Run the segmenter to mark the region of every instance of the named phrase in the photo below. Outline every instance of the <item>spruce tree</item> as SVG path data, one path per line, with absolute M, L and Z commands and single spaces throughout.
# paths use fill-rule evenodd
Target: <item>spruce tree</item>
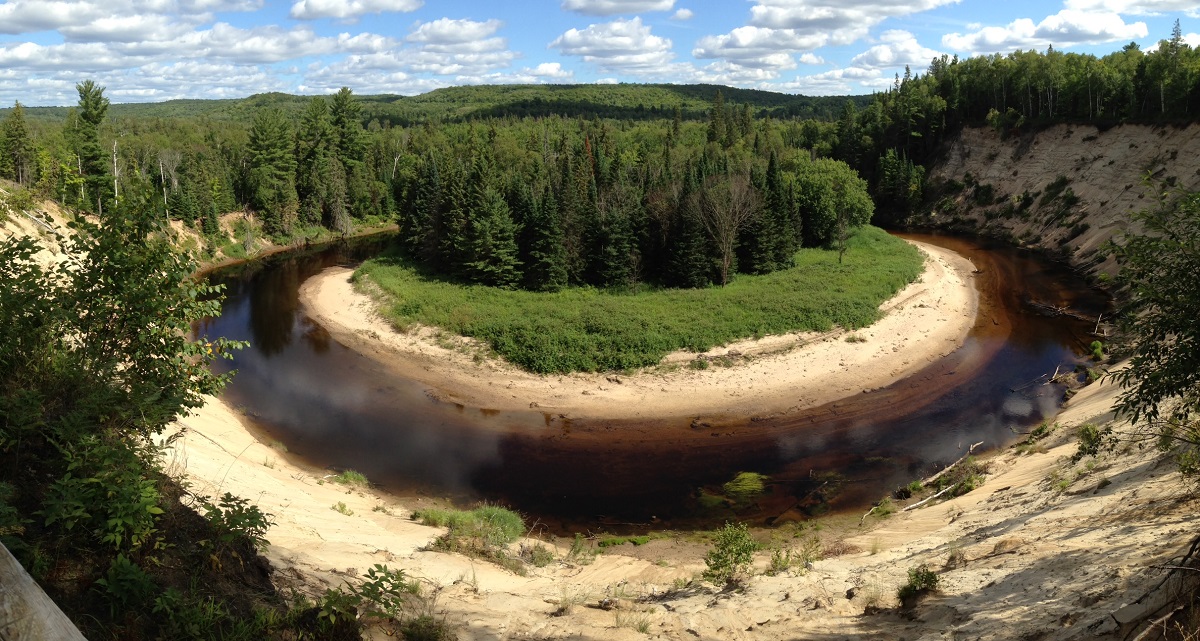
M 100 212 L 107 206 L 112 207 L 113 194 L 109 160 L 101 145 L 99 137 L 99 128 L 105 117 L 110 103 L 104 95 L 104 88 L 97 85 L 91 80 L 86 80 L 76 85 L 79 98 L 77 115 L 73 135 L 78 161 L 79 170 L 84 180 L 84 193 L 80 205 L 89 209 L 94 207 L 96 212 Z
M 296 138 L 296 158 L 297 162 L 296 189 L 300 205 L 300 218 L 304 224 L 313 225 L 322 223 L 329 208 L 329 189 L 331 148 L 334 141 L 328 105 L 323 97 L 313 97 L 308 103 L 301 119 Z
M 247 150 L 249 203 L 261 215 L 266 233 L 274 235 L 284 234 L 291 231 L 298 204 L 295 183 L 296 162 L 293 152 L 291 125 L 281 110 L 273 108 L 259 111 L 250 129 Z
M 480 195 L 466 222 L 464 232 L 464 244 L 465 254 L 462 267 L 463 273 L 469 281 L 496 287 L 511 288 L 521 281 L 520 265 L 516 241 L 516 226 L 513 222 L 507 203 L 494 189 L 486 188 Z
M 32 171 L 35 153 L 25 120 L 23 107 L 18 100 L 14 105 L 0 130 L 0 164 L 0 175 L 7 177 L 22 185 L 26 185 L 33 181 Z
M 431 152 L 419 166 L 416 181 L 410 191 L 410 198 L 407 206 L 400 211 L 398 219 L 400 240 L 408 253 L 423 260 L 433 259 L 437 242 L 434 224 L 439 218 L 442 198 L 442 186 L 436 157 Z
M 525 232 L 529 243 L 524 273 L 524 288 L 536 291 L 557 291 L 567 286 L 568 280 L 566 265 L 566 253 L 563 241 L 563 235 L 557 203 L 552 190 L 547 189 L 542 199 L 533 206 L 533 214 Z

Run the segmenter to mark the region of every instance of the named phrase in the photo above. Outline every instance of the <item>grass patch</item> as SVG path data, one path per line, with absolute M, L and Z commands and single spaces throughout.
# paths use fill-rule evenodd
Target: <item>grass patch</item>
M 369 487 L 369 482 L 366 476 L 354 470 L 345 470 L 332 478 L 337 483 L 354 487 Z
M 765 482 L 769 480 L 767 476 L 753 472 L 739 472 L 733 479 L 725 483 L 722 487 L 724 494 L 737 503 L 749 503 L 765 492 Z
M 526 529 L 523 521 L 518 514 L 500 506 L 484 505 L 473 510 L 435 509 L 420 510 L 412 513 L 412 519 L 427 525 L 448 528 L 447 533 L 438 537 L 429 545 L 430 549 L 459 553 L 489 561 L 520 575 L 526 574 L 524 561 L 508 553 L 508 546 L 524 534 Z
M 385 300 L 381 311 L 397 328 L 419 323 L 482 340 L 492 351 L 526 370 L 541 373 L 626 370 L 654 365 L 669 353 L 682 349 L 701 352 L 739 339 L 798 331 L 827 331 L 835 325 L 856 330 L 879 319 L 879 305 L 921 274 L 922 257 L 914 247 L 873 227 L 865 227 L 853 235 L 843 264 L 838 263 L 837 252 L 815 249 L 798 251 L 795 268 L 764 275 L 740 275 L 728 286 L 694 290 L 678 289 L 597 290 L 592 288 L 572 288 L 551 294 L 452 284 L 427 277 L 398 256 L 385 256 L 367 262 L 356 272 L 355 279 L 365 278 L 378 285 Z
M 668 538 L 667 535 L 659 533 L 653 533 L 645 535 L 617 536 L 607 536 L 602 538 L 597 541 L 597 546 L 601 548 L 623 545 L 628 543 L 634 546 L 639 546 L 644 545 L 655 539 L 659 539 Z

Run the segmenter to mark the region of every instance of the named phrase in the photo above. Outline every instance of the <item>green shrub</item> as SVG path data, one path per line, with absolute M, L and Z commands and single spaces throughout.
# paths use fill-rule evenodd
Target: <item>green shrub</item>
M 587 540 L 580 533 L 576 533 L 571 546 L 566 557 L 566 561 L 577 563 L 581 565 L 588 565 L 594 561 L 598 551 L 589 545 Z
M 368 572 L 362 583 L 358 587 L 351 586 L 351 592 L 360 599 L 357 607 L 362 615 L 384 618 L 400 619 L 414 598 L 420 594 L 420 585 L 415 581 L 406 580 L 402 570 L 392 570 L 381 564 L 376 564 Z
M 774 547 L 772 551 L 768 567 L 766 571 L 767 575 L 774 575 L 787 572 L 795 564 L 796 560 L 793 555 L 792 550 L 779 547 Z
M 937 590 L 940 580 L 937 574 L 924 563 L 908 570 L 908 582 L 899 588 L 897 595 L 903 607 L 910 608 L 914 606 L 917 600 L 927 594 Z
M 598 547 L 603 548 L 620 545 L 628 543 L 634 546 L 644 545 L 651 541 L 655 537 L 651 535 L 637 535 L 635 536 L 611 536 L 600 539 L 597 543 Z
M 423 614 L 402 622 L 398 627 L 401 637 L 406 641 L 451 641 L 457 638 L 452 628 L 444 619 L 440 619 L 430 614 Z
M 765 482 L 769 481 L 769 477 L 755 472 L 739 472 L 733 479 L 723 484 L 722 488 L 725 495 L 737 503 L 744 504 L 751 501 L 765 492 Z
M 555 561 L 555 556 L 553 551 L 546 546 L 540 543 L 530 545 L 522 544 L 520 551 L 520 557 L 527 563 L 539 568 L 544 567 Z
M 1087 456 L 1098 456 L 1100 452 L 1108 443 L 1111 439 L 1111 436 L 1107 430 L 1102 430 L 1096 425 L 1092 423 L 1085 423 L 1078 428 L 1078 445 L 1076 453 L 1072 457 L 1072 461 L 1078 461 Z
M 101 587 L 105 599 L 109 604 L 112 615 L 116 617 L 118 612 L 142 608 L 148 603 L 156 590 L 153 580 L 143 569 L 122 554 L 118 554 L 112 561 L 104 577 L 97 580 L 96 584 Z
M 272 515 L 261 512 L 257 506 L 250 503 L 248 499 L 239 498 L 227 492 L 221 498 L 218 504 L 214 505 L 205 497 L 200 497 L 200 508 L 218 536 L 218 544 L 231 545 L 237 538 L 245 537 L 259 550 L 265 549 L 269 544 L 265 536 L 266 531 L 273 525 Z
M 1096 361 L 1100 361 L 1104 359 L 1105 355 L 1103 350 L 1104 344 L 1100 341 L 1097 340 L 1090 343 L 1091 358 Z
M 760 547 L 751 537 L 746 525 L 742 523 L 736 524 L 727 523 L 715 533 L 714 548 L 708 552 L 705 558 L 706 569 L 703 574 L 704 578 L 715 583 L 729 586 L 740 582 L 748 571 L 753 559 L 754 554 Z

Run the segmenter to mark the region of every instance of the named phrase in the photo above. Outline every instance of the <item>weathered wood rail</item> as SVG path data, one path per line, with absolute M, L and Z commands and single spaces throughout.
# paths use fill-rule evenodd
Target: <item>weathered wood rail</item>
M 70 620 L 45 593 L 6 548 L 0 544 L 0 641 L 87 641 Z

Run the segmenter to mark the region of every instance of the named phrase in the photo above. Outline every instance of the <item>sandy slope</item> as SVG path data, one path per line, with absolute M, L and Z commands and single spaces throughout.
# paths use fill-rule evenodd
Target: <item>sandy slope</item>
M 972 222 L 966 226 L 974 231 L 1012 237 L 1028 245 L 1051 251 L 1066 250 L 1076 264 L 1112 275 L 1117 270 L 1113 257 L 1093 264 L 1094 253 L 1104 249 L 1105 242 L 1126 232 L 1141 229 L 1132 219 L 1133 213 L 1152 206 L 1155 190 L 1142 184 L 1145 176 L 1156 182 L 1169 180 L 1189 191 L 1200 188 L 1200 155 L 1193 152 L 1200 143 L 1200 123 L 1181 126 L 1120 125 L 1102 130 L 1090 125 L 1061 124 L 1002 140 L 992 128 L 964 128 L 950 144 L 942 160 L 929 171 L 931 184 L 952 179 L 965 182 L 968 177 L 993 189 L 995 204 L 981 206 L 968 188 L 939 204 L 933 215 L 917 224 L 938 225 L 959 217 Z M 1005 217 L 999 214 L 1015 196 L 1044 193 L 1050 183 L 1063 177 L 1079 202 L 1057 223 L 1045 216 L 1056 207 L 1040 208 L 1036 201 L 1029 216 Z
M 887 316 L 871 327 L 855 332 L 866 342 L 845 342 L 845 332 L 800 333 L 743 341 L 707 352 L 706 357 L 739 354 L 752 357 L 749 363 L 697 370 L 677 365 L 697 357 L 692 352 L 669 355 L 662 366 L 633 376 L 606 374 L 581 374 L 545 377 L 530 374 L 492 358 L 476 363 L 473 350 L 459 338 L 460 350 L 440 346 L 432 329 L 400 334 L 374 312 L 375 303 L 348 281 L 352 271 L 334 267 L 302 284 L 300 298 L 308 313 L 343 343 L 389 364 L 401 374 L 430 386 L 439 397 L 470 406 L 497 409 L 539 408 L 576 417 L 658 417 L 721 413 L 745 415 L 815 406 L 898 380 L 959 347 L 976 318 L 977 299 L 970 262 L 954 252 L 916 242 L 927 256 L 925 273 L 882 307 Z
M 385 498 L 323 481 L 324 473 L 293 466 L 282 453 L 256 440 L 229 409 L 216 400 L 179 424 L 185 430 L 173 449 L 173 465 L 188 475 L 198 492 L 229 492 L 250 498 L 275 516 L 270 553 L 279 583 L 313 590 L 351 578 L 377 563 L 402 568 L 437 591 L 436 610 L 457 626 L 462 639 L 644 639 L 629 625 L 644 621 L 655 639 L 915 639 L 1110 638 L 1130 611 L 1120 608 L 1142 597 L 1162 573 L 1150 566 L 1162 563 L 1198 531 L 1197 500 L 1187 497 L 1172 465 L 1135 450 L 1088 464 L 1069 464 L 1074 428 L 1085 421 L 1108 420 L 1115 391 L 1111 385 L 1095 385 L 1076 396 L 1059 418 L 1062 427 L 1047 442 L 1047 450 L 1022 456 L 1010 451 L 995 458 L 985 486 L 965 496 L 913 512 L 821 533 L 828 540 L 845 536 L 863 551 L 817 562 L 812 569 L 754 578 L 745 592 L 723 595 L 705 587 L 663 598 L 676 579 L 690 578 L 703 569 L 703 548 L 683 541 L 654 541 L 637 549 L 624 545 L 586 565 L 559 562 L 520 578 L 492 565 L 457 556 L 419 550 L 439 532 L 407 520 L 408 509 Z M 907 569 L 922 562 L 939 571 L 943 590 L 921 604 L 912 620 L 890 611 L 864 616 L 866 605 L 895 606 L 895 589 L 904 582 Z M 576 597 L 584 602 L 565 616 L 551 616 L 561 599 Z M 615 612 L 590 607 L 606 596 L 624 596 Z M 966 556 L 965 565 L 944 570 L 948 556 L 956 549 Z M 341 501 L 354 513 L 348 516 L 331 508 Z M 1061 477 L 1070 480 L 1064 489 L 1053 482 Z

